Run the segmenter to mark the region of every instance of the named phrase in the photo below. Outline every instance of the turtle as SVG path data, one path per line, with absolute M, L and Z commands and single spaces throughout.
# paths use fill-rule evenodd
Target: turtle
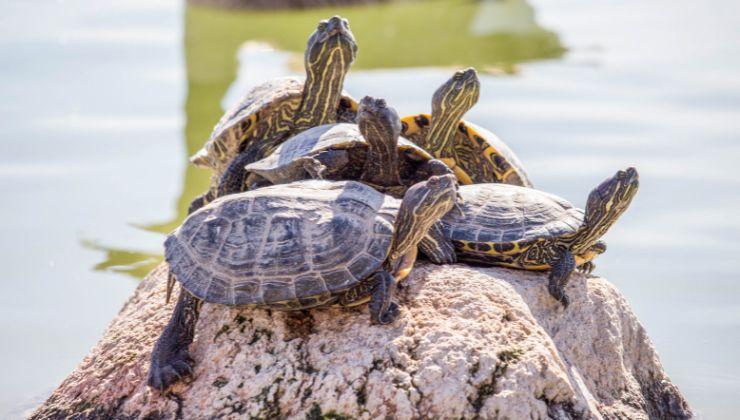
M 247 92 L 221 119 L 216 125 L 203 148 L 189 159 L 194 165 L 212 170 L 212 187 L 216 186 L 221 176 L 236 155 L 242 153 L 251 156 L 253 160 L 258 160 L 270 153 L 273 148 L 289 137 L 311 127 L 339 121 L 354 122 L 358 103 L 349 95 L 342 91 L 345 77 L 357 54 L 357 45 L 347 20 L 336 15 L 329 19 L 320 21 L 316 29 L 309 38 L 304 57 L 306 75 L 305 81 L 292 77 L 279 78 L 266 81 Z M 192 201 L 191 212 L 214 198 L 216 193 L 210 191 Z
M 201 301 L 231 306 L 251 306 L 281 310 L 299 310 L 327 305 L 352 306 L 369 301 L 371 322 L 382 325 L 393 322 L 400 310 L 392 300 L 396 284 L 407 276 L 416 258 L 417 244 L 427 229 L 452 207 L 457 195 L 457 182 L 452 174 L 432 177 L 409 188 L 403 199 L 399 200 L 356 181 L 309 180 L 272 186 L 221 197 L 190 215 L 165 241 L 165 259 L 169 266 L 168 295 L 174 282 L 180 282 L 181 291 L 172 316 L 153 349 L 147 384 L 156 389 L 164 389 L 191 370 L 193 362 L 188 355 L 188 345 L 192 343 Z
M 341 123 L 322 125 L 306 130 L 281 144 L 270 155 L 259 161 L 243 166 L 233 164 L 224 175 L 218 189 L 219 196 L 270 184 L 278 184 L 313 178 L 340 180 L 359 180 L 385 193 L 401 198 L 408 187 L 433 175 L 442 175 L 452 172 L 447 166 L 410 141 L 399 137 L 401 126 L 400 119 L 395 109 L 387 105 L 385 100 L 366 96 L 359 103 L 357 124 Z
M 432 229 L 442 233 L 433 241 L 426 236 L 419 247 L 434 263 L 451 263 L 457 260 L 484 265 L 491 265 L 530 270 L 549 270 L 549 293 L 566 308 L 569 301 L 564 289 L 572 272 L 577 268 L 587 273 L 594 269 L 593 258 L 606 251 L 606 244 L 600 239 L 629 206 L 639 187 L 639 178 L 637 170 L 632 167 L 619 171 L 592 190 L 588 198 L 585 211 L 574 207 L 564 199 L 535 189 L 503 184 L 483 184 L 461 185 L 459 191 L 462 201 L 457 208 L 444 216 Z
M 511 149 L 493 133 L 473 123 L 460 119 L 478 101 L 480 92 L 480 82 L 474 68 L 468 68 L 458 71 L 436 90 L 432 98 L 432 114 L 423 114 L 410 115 L 402 118 L 402 135 L 429 152 L 453 169 L 461 184 L 484 183 L 502 183 L 527 187 L 534 186 L 519 159 Z

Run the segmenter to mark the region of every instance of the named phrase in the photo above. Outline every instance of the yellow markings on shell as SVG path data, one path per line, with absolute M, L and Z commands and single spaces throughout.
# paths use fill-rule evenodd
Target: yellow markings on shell
M 371 299 L 371 295 L 369 295 L 357 300 L 356 300 L 351 303 L 343 305 L 338 303 L 331 306 L 338 307 L 352 307 L 360 305 L 366 303 Z
M 447 165 L 451 169 L 452 169 L 460 184 L 466 185 L 473 184 L 473 182 L 469 175 L 464 171 L 464 169 L 458 166 L 454 158 L 446 158 L 438 157 L 438 159 Z
M 418 115 L 412 115 L 401 118 L 402 123 L 405 123 L 406 129 L 403 134 L 408 136 L 413 135 L 420 132 L 420 127 L 416 124 L 415 119 Z M 425 115 L 424 113 L 420 115 Z

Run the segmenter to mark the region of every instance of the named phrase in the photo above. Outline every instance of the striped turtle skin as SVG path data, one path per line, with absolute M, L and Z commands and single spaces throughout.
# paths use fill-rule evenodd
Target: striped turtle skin
M 318 126 L 305 131 L 284 142 L 269 156 L 257 162 L 248 165 L 244 168 L 249 174 L 246 178 L 246 188 L 252 188 L 264 182 L 275 184 L 285 183 L 312 177 L 337 180 L 359 180 L 387 194 L 402 197 L 408 187 L 431 176 L 452 173 L 447 166 L 413 143 L 399 136 L 401 124 L 397 112 L 382 99 L 364 97 L 360 103 L 357 124 L 340 123 Z
M 451 263 L 458 260 L 473 263 L 531 270 L 549 270 L 549 292 L 566 307 L 569 301 L 564 290 L 570 275 L 576 269 L 589 273 L 595 268 L 591 260 L 606 250 L 606 245 L 600 239 L 628 208 L 639 187 L 639 177 L 635 168 L 627 168 L 606 179 L 589 194 L 585 211 L 574 207 L 567 201 L 554 195 L 530 188 L 503 184 L 484 184 L 464 185 L 459 188 L 461 202 L 430 229 L 429 233 L 419 246 L 423 253 L 435 263 Z
M 532 183 L 519 159 L 511 149 L 493 133 L 468 121 L 462 120 L 463 115 L 478 102 L 480 91 L 480 82 L 476 72 L 472 67 L 457 72 L 436 90 L 432 99 L 432 113 L 411 115 L 402 118 L 402 135 L 428 151 L 451 168 L 461 184 L 486 183 L 502 183 L 527 187 L 532 187 Z
M 276 146 L 291 136 L 311 127 L 323 124 L 341 122 L 352 122 L 356 119 L 357 102 L 342 90 L 345 77 L 357 53 L 357 46 L 347 20 L 335 16 L 320 22 L 308 41 L 304 57 L 306 76 L 303 80 L 291 77 L 270 80 L 250 90 L 237 104 L 227 111 L 215 127 L 202 149 L 190 158 L 191 164 L 213 170 L 211 182 L 212 190 L 194 201 L 193 211 L 213 199 L 217 194 L 213 190 L 235 157 L 243 155 L 242 162 L 249 163 L 267 156 Z

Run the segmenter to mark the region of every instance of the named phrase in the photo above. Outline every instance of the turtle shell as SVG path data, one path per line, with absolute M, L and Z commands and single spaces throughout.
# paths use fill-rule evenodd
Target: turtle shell
M 247 171 L 259 175 L 274 184 L 285 183 L 309 178 L 309 174 L 303 169 L 300 159 L 331 150 L 350 150 L 348 161 L 337 162 L 337 168 L 329 168 L 327 178 L 334 179 L 355 179 L 359 177 L 363 168 L 365 155 L 368 145 L 361 133 L 357 124 L 340 123 L 318 126 L 304 131 L 281 144 L 270 155 L 263 159 L 246 166 Z M 416 166 L 433 158 L 430 154 L 409 140 L 399 137 L 398 142 L 398 152 L 400 156 L 400 170 L 402 180 L 407 179 L 413 175 Z
M 462 260 L 475 260 L 477 255 L 484 261 L 493 258 L 498 262 L 509 263 L 514 266 L 528 268 L 541 264 L 549 258 L 548 249 L 540 249 L 541 255 L 529 250 L 533 244 L 546 244 L 564 236 L 575 233 L 583 223 L 584 212 L 560 197 L 534 189 L 502 184 L 475 184 L 460 186 L 459 191 L 462 200 L 458 211 L 453 209 L 440 220 L 441 226 L 445 236 L 451 240 Z M 528 258 L 519 258 L 523 252 L 528 252 Z
M 210 137 L 201 150 L 191 157 L 191 162 L 197 166 L 213 169 L 216 178 L 221 175 L 234 157 L 251 142 L 263 141 L 255 155 L 255 161 L 266 155 L 279 143 L 293 134 L 292 117 L 301 104 L 304 84 L 301 79 L 290 77 L 273 79 L 263 83 L 250 90 L 236 105 L 226 112 L 214 128 Z M 337 121 L 352 122 L 356 119 L 357 102 L 344 91 L 337 110 Z M 276 136 L 282 132 L 286 135 Z
M 193 295 L 208 302 L 230 305 L 253 305 L 286 309 L 298 309 L 330 303 L 337 294 L 350 288 L 380 268 L 390 249 L 394 218 L 400 201 L 384 195 L 363 184 L 351 181 L 341 182 L 312 180 L 284 185 L 273 186 L 220 198 L 192 214 L 165 240 L 165 258 L 177 280 Z
M 452 159 L 436 156 L 453 169 L 461 184 L 486 183 L 502 183 L 527 187 L 533 186 L 519 159 L 510 148 L 493 133 L 477 125 L 467 121 L 461 120 L 456 134 L 455 143 L 456 158 Z M 418 114 L 402 118 L 402 135 L 418 144 L 424 144 L 423 140 L 428 134 L 432 115 L 426 114 Z

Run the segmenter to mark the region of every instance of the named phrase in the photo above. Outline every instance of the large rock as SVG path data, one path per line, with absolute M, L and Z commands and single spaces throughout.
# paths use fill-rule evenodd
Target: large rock
M 403 309 L 398 320 L 390 326 L 371 326 L 366 306 L 351 310 L 331 308 L 294 313 L 204 305 L 192 351 L 197 364 L 192 382 L 177 385 L 163 395 L 145 386 L 150 350 L 170 315 L 173 304 L 164 305 L 165 268 L 160 266 L 145 279 L 117 316 L 100 342 L 35 414 L 32 418 L 138 418 L 208 418 L 221 417 L 356 418 L 473 417 L 510 419 L 549 418 L 689 418 L 692 413 L 678 389 L 669 381 L 645 332 L 621 294 L 606 280 L 574 274 L 568 289 L 572 305 L 565 311 L 548 296 L 545 275 L 504 269 L 419 264 L 398 295 Z

